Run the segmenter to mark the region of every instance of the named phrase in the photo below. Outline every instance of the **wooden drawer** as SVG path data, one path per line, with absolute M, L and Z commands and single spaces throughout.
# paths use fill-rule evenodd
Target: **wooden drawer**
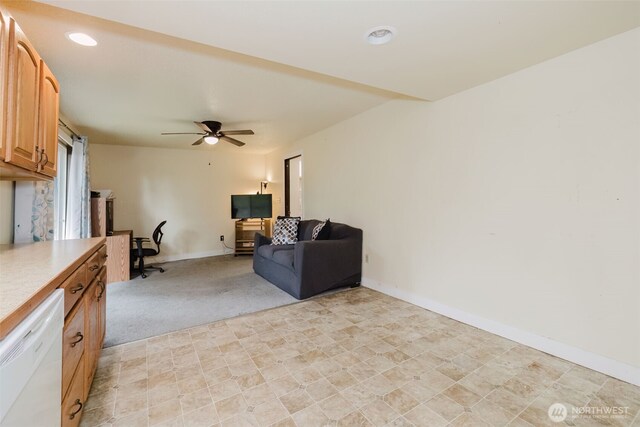
M 82 411 L 84 403 L 84 364 L 82 359 L 80 362 L 73 378 L 67 394 L 62 401 L 61 412 L 61 423 L 62 427 L 74 427 L 78 426 L 82 415 Z
M 66 319 L 63 334 L 62 376 L 62 396 L 65 396 L 77 367 L 83 355 L 85 347 L 85 309 L 84 304 L 78 304 L 70 316 Z M 85 378 L 83 374 L 81 381 Z
M 65 316 L 67 316 L 75 304 L 82 296 L 84 291 L 87 287 L 89 281 L 87 281 L 87 270 L 86 264 L 82 264 L 76 271 L 69 276 L 60 287 L 65 290 L 64 300 Z
M 100 270 L 100 269 L 105 263 L 107 256 L 107 248 L 104 244 L 100 249 L 89 258 L 86 263 L 87 273 L 87 283 L 89 283 L 96 277 Z

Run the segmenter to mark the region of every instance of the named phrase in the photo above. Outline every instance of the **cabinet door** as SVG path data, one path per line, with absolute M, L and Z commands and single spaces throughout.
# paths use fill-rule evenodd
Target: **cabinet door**
M 61 421 L 60 425 L 63 427 L 76 427 L 79 425 L 83 412 L 83 407 L 86 401 L 84 394 L 84 367 L 83 360 L 81 359 L 70 385 L 68 393 L 63 397 L 61 408 Z
M 85 331 L 86 341 L 85 345 L 84 370 L 85 377 L 84 384 L 84 391 L 83 398 L 88 395 L 95 369 L 97 366 L 97 360 L 99 352 L 100 331 L 99 321 L 100 323 L 99 304 L 98 297 L 101 291 L 97 284 L 97 280 L 94 280 L 88 289 L 84 297 L 85 319 Z
M 40 58 L 14 20 L 9 18 L 10 27 L 9 36 L 8 98 L 6 132 L 6 144 L 5 161 L 32 171 L 36 171 L 39 158 L 36 148 L 38 135 L 38 102 L 40 71 Z
M 107 268 L 105 267 L 102 271 L 98 279 L 98 286 L 101 287 L 101 291 L 99 291 L 98 299 L 99 305 L 99 314 L 100 318 L 99 325 L 100 339 L 98 343 L 97 354 L 98 359 L 102 348 L 104 340 L 106 329 L 106 308 L 107 292 L 106 288 L 107 284 Z
M 65 320 L 65 324 L 63 332 L 62 374 L 62 396 L 65 396 L 70 385 L 73 376 L 79 364 L 87 346 L 85 339 L 86 332 L 85 327 L 85 309 L 84 304 L 80 303 L 75 306 L 70 315 Z
M 41 60 L 40 67 L 39 113 L 38 129 L 39 128 L 38 146 L 42 152 L 40 167 L 40 172 L 51 177 L 55 177 L 57 170 L 56 163 L 57 159 L 58 139 L 59 86 L 57 81 L 45 63 Z
M 6 106 L 7 102 L 6 95 L 7 95 L 8 65 L 9 35 L 9 22 L 7 17 L 0 10 L 0 119 L 0 160 L 5 159 L 5 138 L 6 140 L 5 128 Z

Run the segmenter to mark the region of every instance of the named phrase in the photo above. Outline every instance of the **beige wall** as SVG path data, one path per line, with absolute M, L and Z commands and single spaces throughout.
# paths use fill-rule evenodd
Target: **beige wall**
M 0 244 L 5 244 L 12 243 L 13 229 L 13 182 L 7 181 L 0 181 Z
M 96 189 L 112 189 L 116 198 L 114 204 L 114 228 L 119 229 L 133 229 L 136 236 L 149 236 L 160 221 L 167 220 L 161 254 L 163 259 L 179 259 L 220 254 L 223 250 L 218 236 L 224 233 L 227 246 L 234 247 L 234 224 L 230 212 L 230 195 L 254 193 L 259 190 L 260 181 L 264 179 L 265 159 L 263 155 L 252 155 L 216 147 L 208 151 L 115 146 L 111 145 L 90 145 L 91 188 Z
M 304 162 L 304 206 L 306 218 L 330 218 L 363 228 L 368 259 L 363 275 L 371 281 L 428 300 L 640 368 L 640 174 L 640 29 L 636 29 L 437 102 L 393 101 L 338 124 L 268 157 L 267 175 L 272 177 L 275 197 L 282 197 L 282 160 L 286 152 L 303 151 Z

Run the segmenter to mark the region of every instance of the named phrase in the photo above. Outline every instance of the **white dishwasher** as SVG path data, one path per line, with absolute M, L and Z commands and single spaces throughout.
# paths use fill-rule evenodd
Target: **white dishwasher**
M 37 427 L 61 426 L 62 336 L 64 321 L 64 290 L 56 290 L 0 342 L 0 427 Z

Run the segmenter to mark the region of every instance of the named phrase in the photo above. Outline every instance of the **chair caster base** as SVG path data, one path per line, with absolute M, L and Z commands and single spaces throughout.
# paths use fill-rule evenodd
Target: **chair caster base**
M 164 270 L 165 269 L 159 268 L 159 272 L 162 273 L 164 273 L 166 271 Z
M 142 275 L 141 273 L 141 276 L 143 279 L 148 277 L 149 276 L 143 273 Z

